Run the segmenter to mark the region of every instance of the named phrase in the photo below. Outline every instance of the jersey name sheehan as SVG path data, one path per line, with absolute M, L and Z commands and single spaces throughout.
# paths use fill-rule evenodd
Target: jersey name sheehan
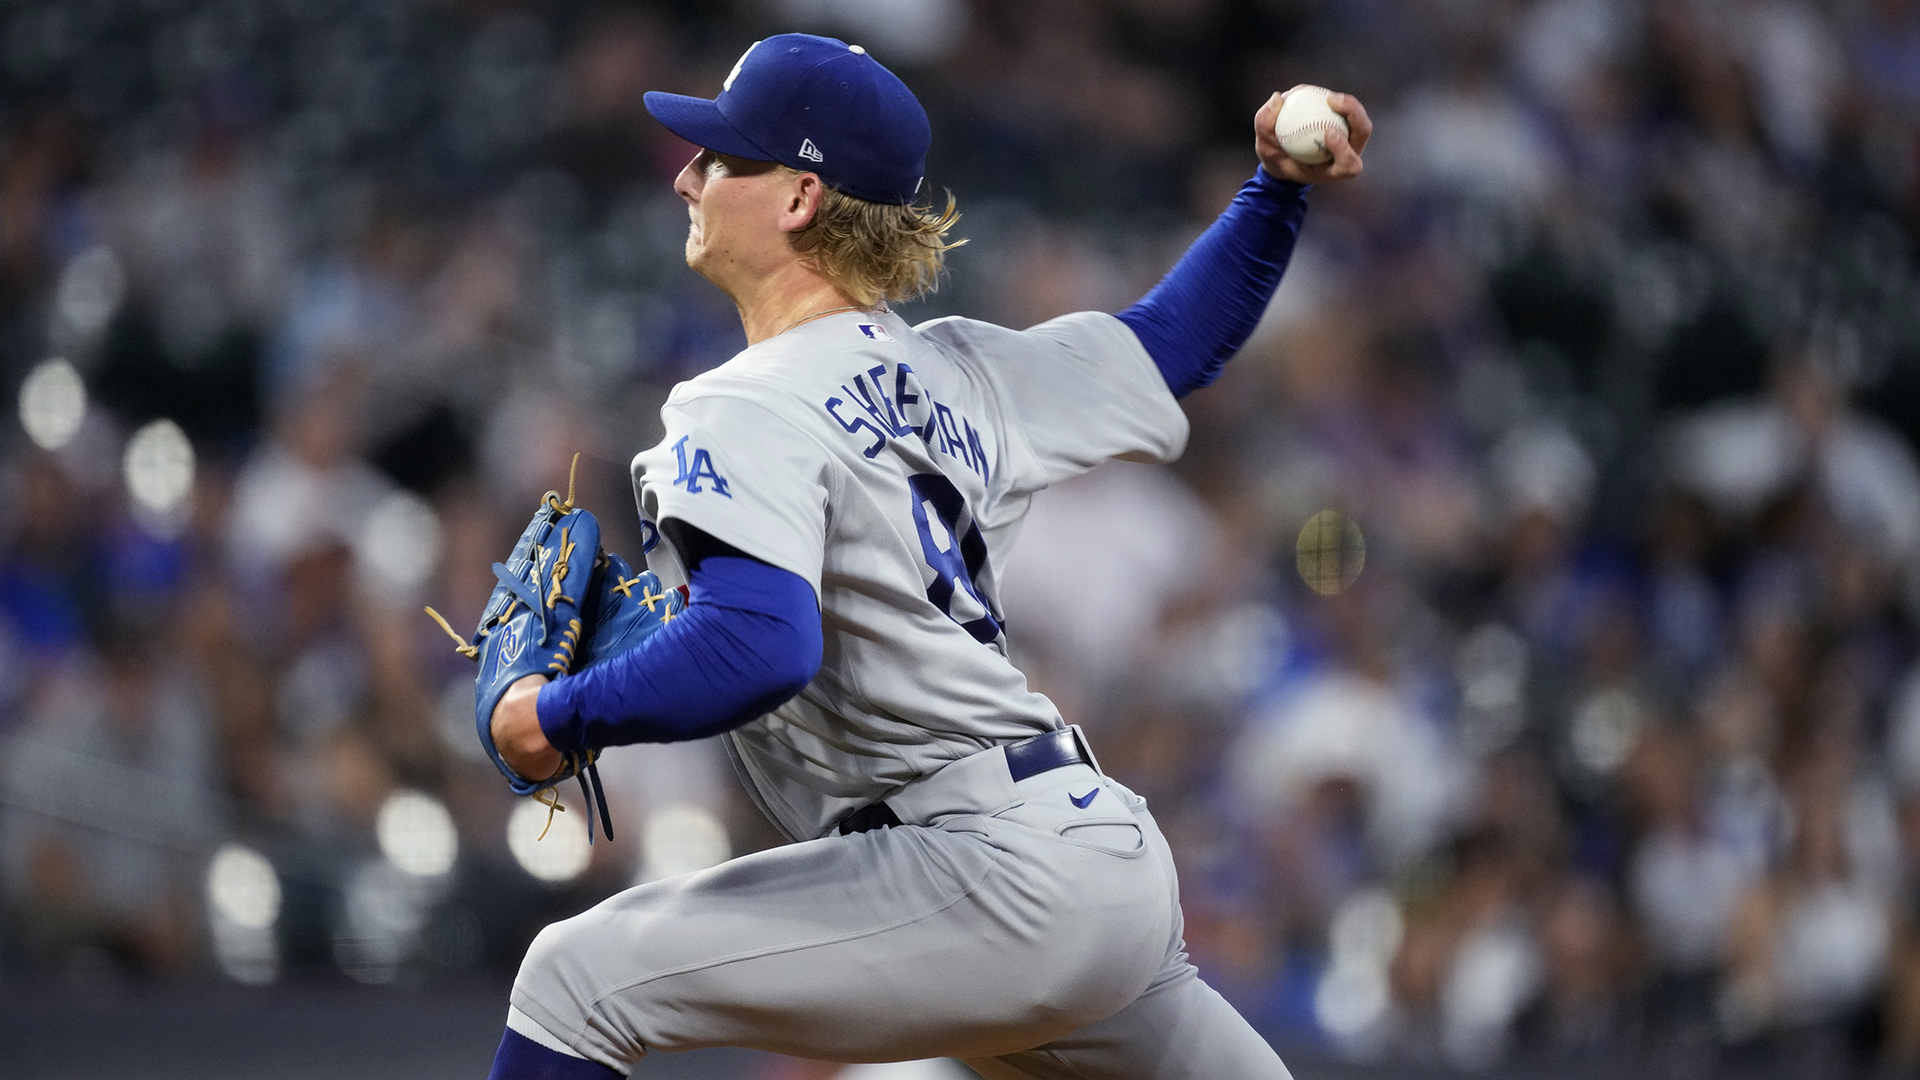
M 929 448 L 961 461 L 984 481 L 989 480 L 990 459 L 978 429 L 966 418 L 935 399 L 923 386 L 908 363 L 880 363 L 855 374 L 839 387 L 843 396 L 829 396 L 823 404 L 829 415 L 849 434 L 873 440 L 861 452 L 870 460 L 884 450 L 890 439 L 912 435 L 920 437 Z
M 823 662 L 808 687 L 761 718 L 728 732 L 727 744 L 755 802 L 795 841 L 822 836 L 847 814 L 984 747 L 1062 727 L 1059 711 L 1009 660 L 995 577 L 1035 492 L 1120 454 L 1166 461 L 1186 442 L 1186 419 L 1159 370 L 1130 329 L 1111 314 L 1077 313 L 1022 331 L 955 317 L 911 326 L 892 312 L 825 317 L 764 341 L 676 388 L 661 410 L 661 438 L 632 463 L 639 512 L 646 521 L 677 520 L 814 586 L 823 628 Z M 688 582 L 673 544 L 660 543 L 647 560 L 668 588 Z

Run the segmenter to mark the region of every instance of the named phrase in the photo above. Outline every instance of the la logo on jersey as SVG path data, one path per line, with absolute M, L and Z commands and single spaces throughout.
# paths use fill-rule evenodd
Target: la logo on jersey
M 890 342 L 894 340 L 883 326 L 873 324 L 860 324 L 856 327 L 860 333 L 869 338 L 876 341 Z
M 673 482 L 674 486 L 685 486 L 689 494 L 695 494 L 710 490 L 726 498 L 731 498 L 728 482 L 718 473 L 708 451 L 703 448 L 693 448 L 690 456 L 687 444 L 691 436 L 684 436 L 673 445 L 679 472 Z M 709 482 L 710 488 L 701 485 L 703 479 Z
M 807 160 L 817 163 L 824 162 L 824 156 L 809 138 L 805 138 L 798 151 L 798 156 Z

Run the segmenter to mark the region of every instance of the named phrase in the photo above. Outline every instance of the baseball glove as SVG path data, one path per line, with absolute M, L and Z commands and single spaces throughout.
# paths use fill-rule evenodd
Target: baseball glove
M 575 670 L 584 670 L 633 649 L 683 612 L 686 600 L 682 589 L 664 589 L 658 577 L 650 571 L 635 571 L 620 555 L 602 550 L 597 561 L 584 615 L 587 632 Z
M 477 662 L 475 722 L 480 742 L 515 794 L 537 797 L 553 812 L 564 810 L 552 789 L 571 776 L 578 780 L 587 808 L 590 843 L 595 812 L 609 840 L 614 836 L 596 765 L 598 750 L 565 753 L 556 772 L 538 780 L 522 777 L 505 762 L 491 738 L 491 719 L 500 699 L 514 682 L 530 673 L 560 678 L 633 648 L 679 614 L 686 602 L 679 590 L 663 590 L 658 578 L 649 572 L 634 573 L 623 558 L 599 549 L 599 524 L 590 511 L 574 508 L 571 477 L 568 498 L 562 502 L 557 492 L 548 492 L 505 563 L 492 565 L 498 583 L 471 638 L 463 640 L 433 608 L 426 611 L 455 639 L 457 650 Z

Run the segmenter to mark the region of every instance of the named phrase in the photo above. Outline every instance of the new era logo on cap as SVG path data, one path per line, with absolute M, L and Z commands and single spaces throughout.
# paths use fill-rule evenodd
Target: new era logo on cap
M 825 158 L 810 139 L 804 139 L 798 151 L 798 155 L 803 158 L 816 163 L 823 162 Z

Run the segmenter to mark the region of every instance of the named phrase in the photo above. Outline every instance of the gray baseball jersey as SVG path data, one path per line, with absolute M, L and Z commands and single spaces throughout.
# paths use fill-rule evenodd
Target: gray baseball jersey
M 959 1056 L 990 1080 L 1291 1080 L 1276 1054 L 1187 963 L 1172 855 L 1143 800 L 1084 761 L 1016 776 L 1003 745 L 1061 726 L 1059 712 L 1009 663 L 994 574 L 1035 491 L 1115 455 L 1164 460 L 1183 448 L 1187 424 L 1150 357 L 1118 319 L 1088 312 L 1020 332 L 956 318 L 913 327 L 890 315 L 846 314 L 782 332 L 675 390 L 664 409 L 667 436 L 633 463 L 641 514 L 649 523 L 677 519 L 810 582 L 820 602 L 824 663 L 800 696 L 728 736 L 743 778 L 761 807 L 797 842 L 628 890 L 541 932 L 514 985 L 508 1027 L 536 1043 L 625 1072 L 650 1053 L 738 1045 L 842 1062 Z M 832 828 L 847 812 L 884 799 L 900 825 L 841 836 Z M 650 560 L 671 585 L 686 579 L 669 544 Z
M 1059 318 L 1023 332 L 956 317 L 910 327 L 894 315 L 859 312 L 825 317 L 763 341 L 676 389 L 663 409 L 666 437 L 633 460 L 633 476 L 643 519 L 678 519 L 810 582 L 819 597 L 825 652 L 819 674 L 799 696 L 728 737 L 746 786 L 767 816 L 794 840 L 823 835 L 843 816 L 982 748 L 1058 728 L 1062 717 L 1009 661 L 994 575 L 1035 492 L 1115 456 L 1170 460 L 1184 448 L 1187 422 L 1157 368 L 1128 327 L 1110 315 L 1088 312 Z M 669 585 L 685 583 L 685 572 L 664 543 L 650 561 Z

